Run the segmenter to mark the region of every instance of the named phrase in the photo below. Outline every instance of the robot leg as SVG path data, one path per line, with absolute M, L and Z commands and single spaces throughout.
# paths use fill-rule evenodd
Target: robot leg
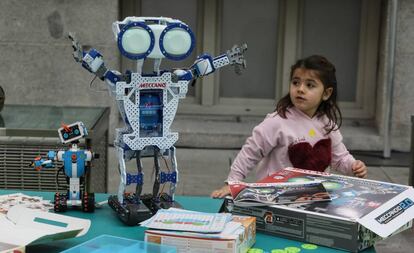
M 170 149 L 170 153 L 169 155 L 171 160 L 172 168 L 172 173 L 176 172 L 176 178 L 175 182 L 171 182 L 170 187 L 170 192 L 171 201 L 174 201 L 175 197 L 176 186 L 179 180 L 178 173 L 177 163 L 176 156 L 176 149 L 173 145 Z
M 124 199 L 124 192 L 125 194 L 127 176 L 125 160 L 124 154 L 124 150 L 120 147 L 116 147 L 117 151 L 118 159 L 119 163 L 120 181 L 120 182 L 117 195 L 119 203 L 122 204 Z
M 137 151 L 136 152 L 136 163 L 138 171 L 138 176 L 141 175 L 143 179 L 143 172 L 142 174 L 143 169 L 141 161 L 141 151 L 139 150 Z M 136 186 L 136 190 L 135 195 L 137 200 L 138 200 L 139 202 L 142 191 L 143 183 L 143 180 L 142 181 L 142 182 L 137 182 Z
M 153 199 L 157 201 L 159 200 L 159 196 L 160 180 L 160 167 L 158 157 L 159 152 L 160 154 L 160 150 L 158 147 L 154 146 L 154 158 L 155 174 L 155 178 L 153 188 Z

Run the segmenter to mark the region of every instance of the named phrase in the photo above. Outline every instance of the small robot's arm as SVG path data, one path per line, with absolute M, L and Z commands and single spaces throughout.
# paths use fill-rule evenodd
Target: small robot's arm
M 47 155 L 47 159 L 43 159 L 41 156 L 36 157 L 32 163 L 31 162 L 30 166 L 33 166 L 35 170 L 39 171 L 43 169 L 44 168 L 52 168 L 54 167 L 54 163 L 52 162 L 56 160 L 56 152 L 54 151 L 49 151 Z
M 84 68 L 95 75 L 102 80 L 106 80 L 113 84 L 117 82 L 122 80 L 123 76 L 115 71 L 110 70 L 105 66 L 102 54 L 97 50 L 93 48 L 88 51 L 84 51 L 82 45 L 80 45 L 73 33 L 69 33 L 68 37 L 72 42 L 72 47 L 74 51 L 73 56 L 76 62 L 80 62 Z
M 241 74 L 241 67 L 246 69 L 246 62 L 244 58 L 244 53 L 247 49 L 247 44 L 243 43 L 242 46 L 234 45 L 231 50 L 228 50 L 225 54 L 212 58 L 210 55 L 206 54 L 199 56 L 192 66 L 187 70 L 178 69 L 173 72 L 175 80 L 173 81 L 182 80 L 192 80 L 204 76 L 208 75 L 214 72 L 215 70 L 228 65 L 234 65 L 236 74 Z

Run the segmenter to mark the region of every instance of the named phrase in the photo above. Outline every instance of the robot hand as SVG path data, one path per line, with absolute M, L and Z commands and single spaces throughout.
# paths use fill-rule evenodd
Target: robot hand
M 231 49 L 226 52 L 226 54 L 229 60 L 231 65 L 234 65 L 235 69 L 235 72 L 240 75 L 241 73 L 240 65 L 243 69 L 246 68 L 246 61 L 244 58 L 244 53 L 247 49 L 247 44 L 245 43 L 244 42 L 241 46 L 235 45 Z
M 69 32 L 68 37 L 72 43 L 72 47 L 74 51 L 73 54 L 73 56 L 76 62 L 81 62 L 81 61 L 83 57 L 83 51 L 82 47 L 77 40 L 74 34 L 70 33 Z
M 69 33 L 68 37 L 72 42 L 72 48 L 74 49 L 73 56 L 76 62 L 81 62 L 82 66 L 90 72 L 96 74 L 99 78 L 103 79 L 104 75 L 107 70 L 105 66 L 103 61 L 103 57 L 100 53 L 100 52 L 93 48 L 88 51 L 89 52 L 83 51 L 82 47 L 72 33 Z
M 31 168 L 33 166 L 35 170 L 39 171 L 43 169 L 44 168 L 50 168 L 54 167 L 52 160 L 46 160 L 42 159 L 39 155 L 39 157 L 36 157 L 32 163 L 30 163 Z

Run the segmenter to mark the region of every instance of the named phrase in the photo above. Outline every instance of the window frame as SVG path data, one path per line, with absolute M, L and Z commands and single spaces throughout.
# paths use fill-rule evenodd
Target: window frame
M 195 96 L 188 96 L 179 106 L 178 113 L 183 114 L 239 115 L 262 116 L 274 110 L 276 102 L 288 92 L 290 67 L 301 55 L 301 46 L 303 27 L 302 14 L 305 0 L 279 0 L 279 17 L 277 30 L 278 36 L 276 67 L 275 72 L 276 78 L 274 99 L 234 98 L 227 98 L 219 97 L 220 83 L 220 71 L 197 80 L 195 90 Z M 339 102 L 343 118 L 374 119 L 375 115 L 375 99 L 371 99 L 377 88 L 377 75 L 381 1 L 373 0 L 361 0 L 361 22 L 359 38 L 359 45 L 357 75 L 357 83 L 356 100 L 352 102 Z M 221 28 L 221 7 L 222 1 L 216 0 L 197 0 L 197 27 L 193 29 L 197 38 L 197 55 L 207 51 L 214 56 L 220 54 Z M 121 6 L 121 15 L 140 15 L 141 1 L 123 0 Z M 126 67 L 128 63 L 121 59 L 122 69 Z

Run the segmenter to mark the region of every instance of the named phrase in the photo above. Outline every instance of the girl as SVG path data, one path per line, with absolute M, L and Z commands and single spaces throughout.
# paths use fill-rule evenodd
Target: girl
M 293 167 L 311 170 L 324 171 L 329 166 L 345 174 L 352 175 L 363 178 L 367 176 L 367 168 L 363 162 L 355 159 L 347 150 L 342 141 L 342 137 L 339 131 L 342 121 L 341 113 L 336 103 L 337 95 L 337 84 L 334 65 L 322 56 L 314 55 L 297 61 L 291 68 L 290 78 L 291 80 L 289 93 L 279 101 L 274 112 L 268 115 L 263 122 L 254 128 L 251 137 L 249 137 L 234 161 L 226 181 L 241 181 L 258 164 L 256 175 L 258 180 L 262 179 L 280 169 L 287 167 Z M 221 188 L 212 192 L 211 197 L 220 198 L 230 194 L 229 187 L 226 185 Z

